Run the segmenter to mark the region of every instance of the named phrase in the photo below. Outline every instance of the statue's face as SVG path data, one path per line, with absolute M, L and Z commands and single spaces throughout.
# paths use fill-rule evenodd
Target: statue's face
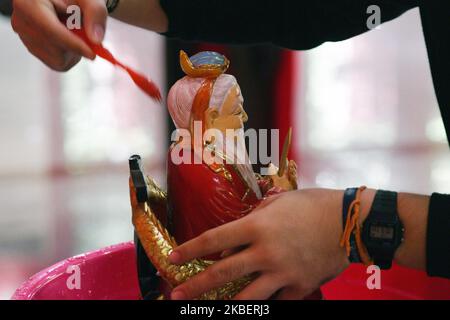
M 213 128 L 221 131 L 225 134 L 227 129 L 243 129 L 245 122 L 249 119 L 243 107 L 243 98 L 239 86 L 235 85 L 229 92 L 220 111 L 217 107 L 213 106 L 208 109 L 205 114 L 206 126 L 207 129 Z

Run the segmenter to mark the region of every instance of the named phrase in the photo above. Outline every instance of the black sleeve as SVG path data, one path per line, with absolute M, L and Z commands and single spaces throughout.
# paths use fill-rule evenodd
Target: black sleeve
M 430 202 L 427 232 L 427 243 L 426 247 L 427 253 L 427 274 L 430 276 L 436 276 L 450 279 L 450 195 L 444 195 L 436 193 L 432 195 Z
M 242 44 L 269 43 L 284 47 L 303 50 L 315 47 L 327 41 L 340 41 L 368 31 L 367 20 L 370 16 L 367 12 L 367 8 L 371 5 L 378 5 L 381 10 L 381 18 L 382 22 L 388 21 L 397 17 L 406 11 L 418 5 L 418 0 L 316 0 L 312 1 L 296 0 L 161 0 L 161 4 L 169 19 L 169 31 L 164 35 L 190 41 L 201 41 Z
M 0 0 L 0 13 L 5 15 L 10 16 L 12 13 L 12 0 Z
M 450 144 L 450 52 L 450 0 L 420 0 L 420 10 L 423 29 L 427 46 L 429 60 L 431 68 L 436 94 L 439 104 L 441 113 L 447 133 L 447 138 Z

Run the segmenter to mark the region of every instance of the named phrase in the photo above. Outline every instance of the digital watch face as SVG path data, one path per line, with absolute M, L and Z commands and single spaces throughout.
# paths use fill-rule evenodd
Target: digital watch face
M 376 225 L 372 225 L 370 228 L 369 233 L 370 231 L 370 237 L 373 238 L 384 240 L 393 240 L 394 236 L 394 229 L 393 227 L 389 227 Z

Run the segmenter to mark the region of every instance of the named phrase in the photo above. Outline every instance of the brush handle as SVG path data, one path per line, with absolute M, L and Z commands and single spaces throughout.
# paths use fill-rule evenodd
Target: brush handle
M 94 52 L 98 56 L 102 58 L 111 63 L 111 64 L 120 68 L 127 72 L 130 77 L 133 81 L 138 87 L 152 98 L 158 102 L 161 102 L 162 98 L 160 91 L 156 84 L 143 75 L 137 72 L 132 68 L 128 66 L 117 60 L 109 50 L 105 48 L 101 45 L 95 44 L 90 41 L 87 36 L 83 29 L 75 29 L 71 31 L 73 32 L 82 39 L 83 39 Z

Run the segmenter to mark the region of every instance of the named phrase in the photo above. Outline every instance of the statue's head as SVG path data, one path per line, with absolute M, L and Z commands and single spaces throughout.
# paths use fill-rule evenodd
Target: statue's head
M 201 121 L 203 133 L 209 129 L 213 129 L 209 133 L 214 132 L 212 136 L 204 137 L 198 141 L 194 136 L 194 141 L 190 141 L 190 146 L 194 145 L 194 151 L 196 145 L 203 146 L 204 142 L 213 143 L 214 150 L 210 159 L 215 162 L 219 153 L 226 155 L 227 160 L 232 159 L 237 165 L 237 169 L 248 185 L 260 199 L 262 195 L 253 171 L 252 166 L 246 151 L 243 129 L 244 124 L 248 119 L 243 107 L 244 100 L 239 86 L 235 77 L 225 73 L 229 66 L 229 62 L 224 56 L 214 52 L 202 52 L 190 58 L 182 51 L 180 55 L 180 64 L 186 76 L 174 84 L 168 95 L 168 108 L 171 116 L 177 128 L 190 131 L 191 137 L 196 133 L 195 126 L 196 122 Z M 217 132 L 221 133 L 223 139 L 218 139 Z M 233 135 L 229 135 L 229 130 L 234 130 Z
M 247 115 L 243 107 L 244 100 L 239 86 L 235 77 L 224 73 L 228 67 L 228 61 L 225 57 L 213 52 L 203 52 L 196 55 L 189 59 L 183 51 L 181 54 L 181 66 L 187 75 L 176 83 L 171 89 L 168 96 L 168 106 L 169 112 L 177 128 L 191 130 L 194 121 L 202 121 L 204 129 L 219 129 L 224 135 L 227 129 L 242 129 L 244 124 L 248 119 Z

